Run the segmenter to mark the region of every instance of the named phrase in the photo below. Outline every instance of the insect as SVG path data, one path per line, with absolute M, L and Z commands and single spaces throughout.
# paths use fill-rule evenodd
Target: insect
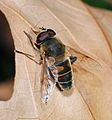
M 72 75 L 72 71 L 71 64 L 73 64 L 77 59 L 77 57 L 75 56 L 70 56 L 66 57 L 65 54 L 65 50 L 66 46 L 59 40 L 54 36 L 56 36 L 56 32 L 55 31 L 51 29 L 47 29 L 42 27 L 42 28 L 39 29 L 42 30 L 38 32 L 32 29 L 33 32 L 37 35 L 35 43 L 34 41 L 33 41 L 31 36 L 26 32 L 24 30 L 24 32 L 29 39 L 32 46 L 36 51 L 38 48 L 40 55 L 40 62 L 38 62 L 38 64 L 42 64 L 43 69 L 42 70 L 41 87 L 42 100 L 46 103 L 51 95 L 54 88 L 56 86 L 58 87 L 60 91 L 62 91 L 66 89 L 70 89 L 72 86 L 72 79 L 73 79 Z

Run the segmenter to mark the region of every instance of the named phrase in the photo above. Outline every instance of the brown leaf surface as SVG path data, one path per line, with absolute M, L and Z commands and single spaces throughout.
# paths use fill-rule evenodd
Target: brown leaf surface
M 16 49 L 26 52 L 30 54 L 35 55 L 35 54 L 22 30 L 30 31 L 30 27 L 34 27 L 38 30 L 38 26 L 43 26 L 54 29 L 57 33 L 57 37 L 62 40 L 63 43 L 71 47 L 73 49 L 69 51 L 78 57 L 77 63 L 73 65 L 75 86 L 71 91 L 63 93 L 63 94 L 56 88 L 47 105 L 42 104 L 40 100 L 40 84 L 39 80 L 40 72 L 41 67 L 37 65 L 24 56 L 16 53 L 16 78 L 15 91 L 13 96 L 11 100 L 7 102 L 0 102 L 0 115 L 3 120 L 20 120 L 24 119 L 30 120 L 31 117 L 34 120 L 112 120 L 112 114 L 111 116 L 112 108 L 111 100 L 112 98 L 112 76 L 112 58 L 111 27 L 111 19 L 112 13 L 105 10 L 100 10 L 91 8 L 85 5 L 81 2 L 77 0 L 55 0 L 57 1 L 49 0 L 11 0 L 0 0 L 0 8 L 6 15 L 10 25 L 14 39 Z M 33 34 L 31 35 L 35 38 Z

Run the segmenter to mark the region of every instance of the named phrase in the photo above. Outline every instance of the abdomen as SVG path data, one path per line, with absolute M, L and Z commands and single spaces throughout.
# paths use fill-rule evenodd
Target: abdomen
M 69 58 L 66 58 L 65 60 L 58 62 L 57 62 L 53 65 L 55 65 L 56 68 L 57 66 L 58 74 L 58 80 L 59 86 L 60 86 L 64 89 L 70 89 L 72 86 L 72 72 L 71 63 Z

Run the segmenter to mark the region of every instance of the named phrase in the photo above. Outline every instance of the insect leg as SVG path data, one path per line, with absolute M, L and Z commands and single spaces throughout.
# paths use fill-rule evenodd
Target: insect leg
M 35 44 L 32 40 L 32 37 L 25 31 L 23 31 L 28 38 L 29 38 L 31 46 L 32 46 L 34 50 L 37 50 L 34 45 Z
M 15 50 L 15 52 L 28 56 L 33 57 L 33 58 L 35 57 L 31 55 L 18 50 Z
M 64 90 L 60 84 L 58 80 L 56 83 L 58 84 L 56 84 L 58 88 L 60 91 L 64 91 Z
M 40 65 L 41 63 L 41 61 L 35 61 L 37 60 L 33 59 L 35 57 L 31 55 L 17 50 L 14 51 L 21 54 L 22 54 L 29 58 L 31 60 L 35 62 L 35 63 Z
M 32 28 L 31 27 L 32 32 L 36 34 L 37 35 L 39 35 L 37 34 L 41 32 L 39 31 L 37 31 Z
M 58 71 L 56 67 L 54 65 L 52 69 L 54 70 L 50 70 L 49 68 L 49 73 L 52 75 L 50 75 L 52 78 L 54 83 L 56 84 L 60 91 L 63 91 L 64 90 L 60 84 L 58 80 Z
M 43 27 L 39 27 L 39 29 L 43 30 L 47 30 L 47 29 Z
M 31 45 L 36 52 L 37 52 L 37 51 L 39 48 L 39 53 L 40 51 L 39 45 L 38 47 L 36 43 L 32 41 L 32 37 L 25 31 L 23 31 L 25 34 L 29 39 Z M 41 60 L 42 62 L 41 57 L 39 61 L 39 62 L 36 63 L 41 64 Z M 37 47 L 38 49 L 36 49 Z M 36 45 L 36 48 L 35 47 Z M 28 57 L 28 56 L 27 55 L 27 57 Z
M 44 85 L 44 69 L 45 71 L 44 67 L 45 69 L 44 59 L 42 62 L 41 75 L 40 79 L 41 87 L 40 92 L 41 90 L 41 99 L 43 96 L 43 91 L 44 87 L 43 89 Z

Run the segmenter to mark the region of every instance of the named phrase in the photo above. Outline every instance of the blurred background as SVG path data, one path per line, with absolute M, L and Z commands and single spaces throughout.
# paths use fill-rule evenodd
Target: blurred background
M 112 0 L 81 0 L 84 2 L 90 5 L 95 7 L 100 8 L 111 10 L 112 10 Z

